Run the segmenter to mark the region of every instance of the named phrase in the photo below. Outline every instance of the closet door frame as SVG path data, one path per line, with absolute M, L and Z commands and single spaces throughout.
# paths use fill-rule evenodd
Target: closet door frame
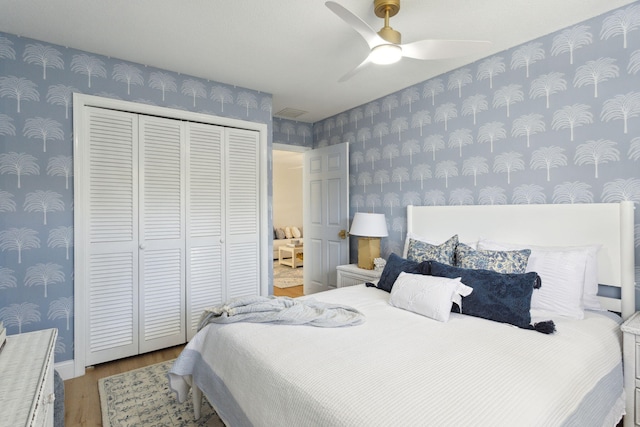
M 87 278 L 85 266 L 87 261 L 83 250 L 88 238 L 88 228 L 83 214 L 89 207 L 86 197 L 87 192 L 86 183 L 82 179 L 86 174 L 86 166 L 87 154 L 82 142 L 86 140 L 88 130 L 87 107 L 94 107 L 215 125 L 233 128 L 252 130 L 259 133 L 259 159 L 260 164 L 259 179 L 260 241 L 260 295 L 268 295 L 269 267 L 270 255 L 267 236 L 269 215 L 268 200 L 268 128 L 267 124 L 222 117 L 101 97 L 85 94 L 73 93 L 73 137 L 74 177 L 74 343 L 73 376 L 84 376 L 86 363 L 85 356 L 87 342 L 86 338 L 88 313 L 86 313 L 88 293 L 86 289 Z

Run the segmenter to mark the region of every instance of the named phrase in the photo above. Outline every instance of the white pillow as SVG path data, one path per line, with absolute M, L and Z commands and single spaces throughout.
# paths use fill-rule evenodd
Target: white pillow
M 404 245 L 402 257 L 407 259 L 410 238 L 411 239 L 424 242 L 433 245 L 440 245 L 447 240 L 438 242 L 432 239 L 427 238 L 423 237 L 411 232 L 407 232 Z M 462 242 L 475 250 L 477 246 L 477 242 Z
M 597 269 L 597 252 L 600 246 L 596 245 L 573 247 L 549 247 L 530 245 L 503 243 L 481 238 L 478 244 L 478 248 L 493 250 L 508 250 L 530 248 L 531 252 L 526 271 L 535 271 L 540 275 L 542 282 L 541 288 L 533 291 L 531 308 L 548 310 L 558 314 L 581 319 L 584 315 L 583 309 L 602 310 L 597 297 L 598 288 Z
M 299 228 L 294 226 L 294 227 L 291 228 L 291 232 L 294 238 L 299 238 L 301 237 L 301 233 L 299 229 Z
M 460 282 L 461 278 L 454 279 L 401 272 L 394 284 L 390 295 L 389 304 L 442 322 L 447 322 L 451 311 L 452 303 L 458 304 L 462 313 L 462 296 L 468 296 L 474 290 Z
M 288 227 L 285 227 L 285 237 L 288 239 L 294 238 L 290 227 L 286 226 Z

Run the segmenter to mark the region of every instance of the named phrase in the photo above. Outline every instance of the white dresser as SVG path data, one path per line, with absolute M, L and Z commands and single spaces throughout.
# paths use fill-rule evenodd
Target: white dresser
M 626 320 L 621 327 L 623 334 L 623 355 L 624 377 L 624 385 L 626 396 L 626 414 L 624 417 L 624 427 L 640 426 L 640 312 L 637 312 Z
M 382 271 L 362 269 L 357 266 L 357 264 L 350 264 L 344 265 L 337 266 L 337 288 L 351 286 L 368 282 L 374 282 L 380 278 Z
M 0 427 L 31 426 L 53 426 L 54 411 L 53 404 L 55 398 L 54 391 L 54 376 L 53 359 L 55 343 L 57 335 L 57 328 L 8 336 L 6 344 L 0 354 Z

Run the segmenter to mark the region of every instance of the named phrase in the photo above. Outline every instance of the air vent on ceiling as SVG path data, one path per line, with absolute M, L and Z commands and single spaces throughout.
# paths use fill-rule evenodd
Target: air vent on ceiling
M 306 111 L 287 107 L 275 113 L 274 116 L 276 117 L 288 119 L 294 119 L 308 112 Z

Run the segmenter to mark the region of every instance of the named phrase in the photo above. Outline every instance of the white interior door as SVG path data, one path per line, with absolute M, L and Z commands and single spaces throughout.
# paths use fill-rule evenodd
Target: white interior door
M 185 339 L 185 190 L 184 122 L 177 120 L 140 115 L 139 120 L 140 141 L 139 150 L 139 263 L 139 295 L 140 307 L 139 352 L 143 353 L 183 343 Z
M 260 163 L 260 154 L 259 133 L 250 130 L 227 128 L 225 132 L 226 136 L 225 154 L 226 160 L 226 176 L 225 197 L 226 203 L 225 236 L 224 244 L 226 260 L 225 299 L 229 299 L 246 295 L 259 295 L 261 290 L 260 282 L 261 276 L 260 195 L 259 191 Z M 268 256 L 263 253 L 262 257 Z
M 326 290 L 336 287 L 337 279 L 336 266 L 349 263 L 349 240 L 347 236 L 349 216 L 348 205 L 348 143 L 343 143 L 304 152 L 303 176 L 304 244 L 304 293 L 309 294 Z
M 134 114 L 88 107 L 85 111 L 87 126 L 81 151 L 82 159 L 75 158 L 83 168 L 85 178 L 75 190 L 82 192 L 80 197 L 84 204 L 81 210 L 84 214 L 77 223 L 86 238 L 85 250 L 76 252 L 75 262 L 82 266 L 80 280 L 87 285 L 87 304 L 80 306 L 87 322 L 87 344 L 85 349 L 86 366 L 132 355 L 138 353 L 138 173 L 138 117 Z
M 268 224 L 267 173 L 267 125 L 74 93 L 74 269 L 75 356 L 74 376 L 84 375 L 84 367 L 166 346 L 191 338 L 203 308 L 235 296 L 268 292 L 267 236 L 261 236 Z
M 223 223 L 225 208 L 223 193 L 226 181 L 223 166 L 223 146 L 224 128 L 216 126 L 189 122 L 187 129 L 187 141 L 189 178 L 187 184 L 187 237 L 186 241 L 187 269 L 186 273 L 187 287 L 187 339 L 189 340 L 195 335 L 200 317 L 204 309 L 223 302 L 223 290 L 224 276 L 223 267 L 225 260 L 223 249 Z

